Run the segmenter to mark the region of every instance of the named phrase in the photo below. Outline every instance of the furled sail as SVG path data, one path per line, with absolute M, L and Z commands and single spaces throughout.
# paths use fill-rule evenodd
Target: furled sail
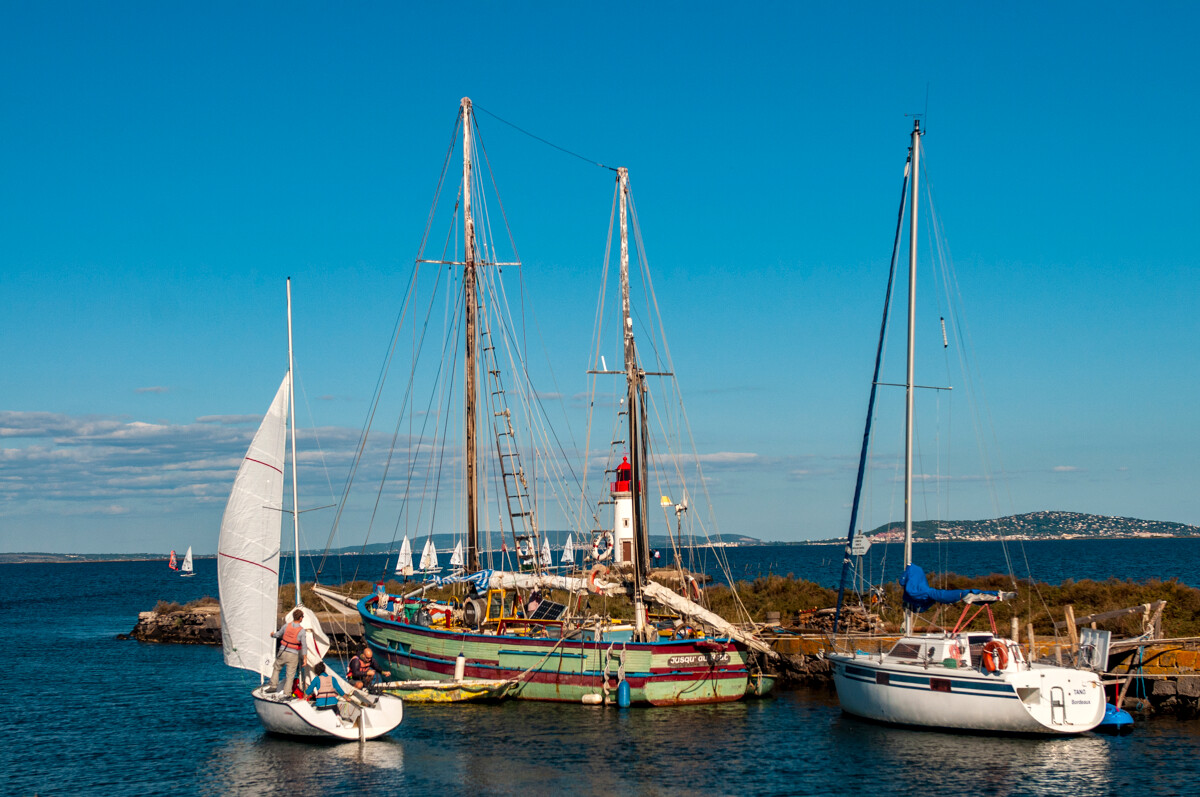
M 910 564 L 905 570 L 900 580 L 903 591 L 903 604 L 911 611 L 919 613 L 928 609 L 935 604 L 950 604 L 962 601 L 970 603 L 981 603 L 1015 599 L 1015 593 L 970 589 L 946 590 L 929 587 L 923 568 L 915 564 Z
M 285 376 L 239 468 L 221 523 L 217 565 L 224 659 L 226 664 L 270 676 L 276 642 L 270 637 L 277 619 L 281 511 L 284 485 L 284 465 L 289 375 Z
M 409 576 L 413 574 L 413 563 L 411 546 L 406 534 L 402 542 L 395 570 L 395 574 L 399 576 Z

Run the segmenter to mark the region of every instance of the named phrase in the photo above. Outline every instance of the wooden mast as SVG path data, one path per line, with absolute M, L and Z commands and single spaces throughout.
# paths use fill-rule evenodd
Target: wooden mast
M 627 405 L 628 439 L 631 463 L 631 490 L 633 530 L 633 574 L 636 637 L 644 638 L 646 632 L 642 584 L 649 571 L 649 555 L 644 490 L 647 448 L 644 432 L 645 413 L 644 398 L 644 376 L 638 366 L 630 304 L 629 265 L 627 213 L 628 185 L 628 169 L 621 167 L 617 170 L 620 189 L 620 279 L 625 370 L 627 382 Z
M 479 571 L 478 544 L 478 488 L 476 438 L 477 395 L 476 330 L 476 259 L 474 225 L 471 206 L 472 189 L 471 184 L 472 152 L 471 148 L 472 106 L 470 98 L 465 97 L 460 101 L 463 127 L 463 199 L 465 254 L 464 277 L 465 365 L 464 409 L 465 419 L 465 447 L 467 572 Z
M 907 354 L 906 399 L 905 468 L 905 487 L 904 510 L 905 527 L 904 548 L 904 565 L 906 569 L 912 562 L 912 491 L 914 374 L 915 330 L 915 311 L 918 199 L 920 140 L 921 132 L 919 119 L 915 119 L 912 133 L 911 154 L 912 163 L 909 242 L 909 280 Z M 912 612 L 905 608 L 904 613 L 904 634 L 912 634 Z

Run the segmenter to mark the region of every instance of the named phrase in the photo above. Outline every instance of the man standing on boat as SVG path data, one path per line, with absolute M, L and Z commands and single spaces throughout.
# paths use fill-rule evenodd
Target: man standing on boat
M 271 680 L 264 692 L 271 693 L 279 690 L 279 678 L 281 671 L 286 671 L 282 692 L 291 695 L 293 680 L 300 671 L 300 664 L 306 656 L 305 630 L 300 621 L 303 619 L 303 611 L 298 608 L 292 613 L 292 622 L 286 622 L 277 632 L 273 632 L 269 635 L 280 640 L 279 651 L 274 664 Z

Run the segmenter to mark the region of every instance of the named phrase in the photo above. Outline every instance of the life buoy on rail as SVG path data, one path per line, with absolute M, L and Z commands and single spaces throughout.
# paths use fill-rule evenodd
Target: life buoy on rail
M 603 590 L 596 585 L 596 577 L 605 576 L 609 573 L 607 566 L 600 564 L 593 566 L 589 574 L 588 581 L 588 587 L 589 591 L 595 594 L 602 594 Z
M 690 575 L 684 576 L 685 596 L 696 602 L 700 602 L 701 598 L 701 589 L 696 579 Z
M 958 642 L 952 641 L 949 646 L 948 651 L 948 657 L 956 661 L 961 658 L 961 649 Z
M 984 669 L 989 672 L 998 672 L 1006 668 L 1008 660 L 1008 652 L 1006 646 L 999 641 L 993 639 L 985 644 L 982 649 L 981 662 Z
M 592 550 L 592 559 L 598 562 L 607 560 L 612 557 L 615 549 L 613 535 L 611 531 L 606 531 L 597 536 L 593 543 Z M 606 544 L 602 551 L 600 546 L 602 541 Z

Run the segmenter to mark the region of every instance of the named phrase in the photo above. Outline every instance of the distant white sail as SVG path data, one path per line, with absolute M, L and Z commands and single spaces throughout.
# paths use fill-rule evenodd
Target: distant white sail
M 396 565 L 395 574 L 399 576 L 409 576 L 414 573 L 411 547 L 407 535 L 403 539 Z
M 193 572 L 193 565 L 192 548 L 190 545 L 186 552 L 180 569 L 182 573 L 189 574 Z
M 552 554 L 548 537 L 543 539 L 543 544 L 540 555 L 540 563 L 544 566 L 552 566 Z
M 575 564 L 575 550 L 573 542 L 573 534 L 569 534 L 568 539 L 563 549 L 562 556 L 560 562 L 562 564 Z
M 455 568 L 460 569 L 464 569 L 464 556 L 462 543 L 460 539 L 457 543 L 450 560 L 450 565 Z
M 426 541 L 421 557 L 420 566 L 421 571 L 435 571 L 440 569 L 438 562 L 436 549 L 431 538 Z
M 270 676 L 275 653 L 275 640 L 270 637 L 277 618 L 281 512 L 284 484 L 284 462 L 289 374 L 284 379 L 239 468 L 222 520 L 218 546 L 217 572 L 221 610 L 222 644 L 225 664 Z

